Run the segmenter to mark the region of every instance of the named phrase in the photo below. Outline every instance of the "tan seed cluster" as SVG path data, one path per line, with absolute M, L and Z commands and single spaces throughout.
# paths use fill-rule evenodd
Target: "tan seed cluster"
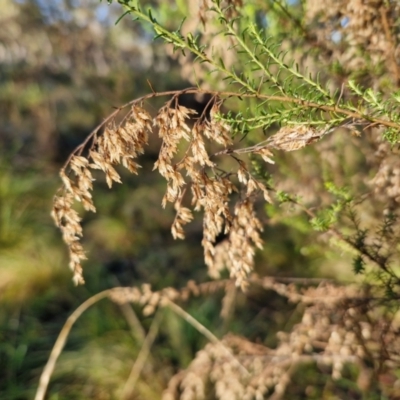
M 245 287 L 246 279 L 253 269 L 254 263 L 254 246 L 262 249 L 262 241 L 259 233 L 263 230 L 261 223 L 255 215 L 253 203 L 248 199 L 237 204 L 235 208 L 234 215 L 235 215 L 229 235 L 229 246 L 228 251 L 230 276 L 236 279 L 237 284 L 243 288 Z
M 184 107 L 180 106 L 174 109 L 166 105 L 160 111 L 155 120 L 155 124 L 159 130 L 159 136 L 163 139 L 158 159 L 154 166 L 159 172 L 168 182 L 167 191 L 162 202 L 164 208 L 168 202 L 174 202 L 180 197 L 182 189 L 185 183 L 184 179 L 178 170 L 177 166 L 174 162 L 174 158 L 178 150 L 178 146 L 182 139 L 190 142 L 190 134 L 191 130 L 185 121 L 191 114 L 195 114 L 195 112 Z
M 315 35 L 319 45 L 330 49 L 332 59 L 346 66 L 347 72 L 356 71 L 365 66 L 366 55 L 374 65 L 386 63 L 388 71 L 398 79 L 397 65 L 399 60 L 398 35 L 398 30 L 395 26 L 399 8 L 398 1 L 386 2 L 379 0 L 338 0 L 334 2 L 326 0 L 306 0 L 305 5 L 305 22 L 312 37 Z
M 205 261 L 211 276 L 217 277 L 222 266 L 215 248 L 215 241 L 220 233 L 230 234 L 230 263 L 226 264 L 231 272 L 231 276 L 237 278 L 237 282 L 240 286 L 244 279 L 253 267 L 254 250 L 253 245 L 261 247 L 261 240 L 257 232 L 261 230 L 261 225 L 255 216 L 250 201 L 241 202 L 236 206 L 235 217 L 232 216 L 229 205 L 230 195 L 237 190 L 229 178 L 214 172 L 215 163 L 210 160 L 204 138 L 210 139 L 225 147 L 232 144 L 229 134 L 229 126 L 220 119 L 218 106 L 214 105 L 211 110 L 209 120 L 198 122 L 190 129 L 186 121 L 194 112 L 179 105 L 176 109 L 164 107 L 157 116 L 156 121 L 160 131 L 159 135 L 163 140 L 159 158 L 155 166 L 168 181 L 167 192 L 163 200 L 163 207 L 168 202 L 174 202 L 177 213 L 172 228 L 172 233 L 175 238 L 184 239 L 183 225 L 191 221 L 193 217 L 190 209 L 182 206 L 182 200 L 184 193 L 183 187 L 187 184 L 179 170 L 185 168 L 190 181 L 192 196 L 192 204 L 196 211 L 204 210 L 202 247 L 204 247 Z M 266 198 L 270 200 L 265 186 L 251 178 L 243 179 L 243 174 L 249 174 L 243 165 L 239 170 L 239 180 L 247 185 L 247 197 L 257 190 L 262 189 Z M 189 143 L 184 158 L 175 164 L 174 159 L 178 151 L 178 145 L 183 138 Z M 241 246 L 240 254 L 232 248 L 237 245 Z M 213 174 L 209 174 L 206 168 L 210 169 Z
M 328 283 L 302 290 L 292 284 L 279 283 L 272 278 L 259 279 L 253 276 L 250 284 L 259 284 L 273 290 L 278 289 L 280 295 L 288 295 L 290 300 L 303 305 L 304 311 L 301 321 L 289 332 L 278 332 L 278 346 L 270 348 L 261 343 L 254 343 L 242 337 L 231 334 L 226 335 L 222 340 L 223 345 L 230 349 L 236 360 L 229 358 L 218 343 L 210 343 L 197 353 L 195 358 L 187 368 L 173 377 L 163 395 L 163 400 L 196 400 L 212 396 L 217 399 L 248 400 L 271 398 L 276 399 L 288 398 L 287 391 L 293 381 L 293 374 L 303 366 L 321 368 L 331 374 L 333 381 L 342 378 L 345 365 L 353 365 L 355 371 L 359 371 L 356 384 L 361 391 L 368 390 L 372 377 L 381 374 L 384 378 L 398 379 L 393 375 L 384 375 L 399 363 L 400 341 L 396 324 L 385 323 L 380 312 L 369 303 L 374 299 L 369 299 L 365 292 L 355 287 L 339 287 Z M 237 368 L 240 364 L 245 368 Z
M 62 232 L 63 238 L 69 249 L 70 261 L 70 267 L 74 274 L 73 280 L 77 284 L 84 284 L 81 261 L 87 258 L 79 241 L 82 236 L 81 218 L 73 207 L 74 201 L 80 202 L 87 211 L 97 212 L 92 200 L 93 179 L 91 170 L 98 169 L 104 172 L 108 186 L 112 187 L 112 182 L 121 182 L 120 176 L 113 166 L 121 164 L 133 173 L 137 173 L 139 166 L 133 160 L 144 151 L 144 147 L 148 139 L 148 133 L 151 129 L 151 118 L 145 110 L 138 106 L 134 106 L 123 122 L 118 126 L 111 124 L 105 128 L 104 133 L 92 145 L 88 152 L 87 158 L 77 154 L 73 155 L 67 167 L 74 176 L 68 176 L 65 168 L 59 172 L 64 185 L 60 194 L 55 196 L 52 214 L 53 219 Z
M 373 178 L 369 183 L 380 200 L 388 200 L 386 199 L 395 200 L 398 204 L 400 201 L 400 168 L 399 155 L 394 152 L 387 143 L 381 142 L 378 146 L 373 162 L 373 163 L 378 164 L 377 172 Z
M 157 307 L 161 306 L 165 306 L 167 301 L 177 302 L 178 301 L 187 301 L 190 297 L 202 295 L 209 295 L 230 285 L 231 285 L 231 281 L 221 280 L 219 281 L 214 281 L 201 284 L 197 284 L 193 281 L 189 281 L 185 287 L 179 290 L 169 287 L 165 288 L 160 291 L 152 291 L 150 284 L 143 284 L 140 288 L 134 287 L 118 288 L 114 289 L 111 295 L 111 299 L 118 304 L 131 303 L 142 305 L 144 315 L 150 315 L 154 313 Z
M 310 126 L 298 125 L 300 126 L 287 126 L 282 128 L 275 134 L 267 140 L 267 147 L 273 148 L 286 151 L 293 151 L 298 150 L 318 140 L 322 137 L 323 133 Z
M 273 163 L 271 148 L 289 151 L 301 148 L 320 138 L 322 133 L 311 127 L 301 126 L 284 128 L 266 141 L 245 149 L 234 149 L 229 126 L 220 113 L 221 101 L 214 97 L 209 115 L 203 114 L 198 117 L 195 111 L 179 105 L 175 96 L 161 108 L 154 119 L 144 108 L 135 103 L 121 122 L 116 123 L 117 110 L 107 121 L 101 135 L 96 129 L 82 146 L 78 147 L 60 174 L 64 185 L 60 194 L 55 197 L 52 216 L 62 231 L 64 240 L 69 247 L 70 267 L 74 272 L 74 282 L 83 283 L 81 261 L 86 258 L 80 242 L 82 235 L 81 218 L 73 207 L 75 201 L 80 202 L 87 211 L 96 211 L 92 198 L 93 182 L 92 170 L 101 170 L 110 189 L 114 182 L 121 183 L 121 178 L 115 166 L 121 165 L 136 175 L 140 167 L 136 160 L 142 153 L 154 126 L 162 140 L 158 159 L 153 167 L 167 180 L 167 189 L 162 201 L 162 207 L 173 202 L 176 213 L 171 229 L 173 237 L 177 239 L 185 239 L 184 226 L 193 220 L 193 211 L 203 211 L 203 245 L 205 262 L 212 277 L 217 278 L 223 268 L 227 268 L 239 286 L 243 286 L 248 275 L 253 270 L 255 247 L 262 248 L 261 232 L 262 226 L 254 211 L 254 199 L 261 193 L 266 201 L 272 202 L 266 186 L 254 178 L 247 168 L 245 162 L 237 156 L 247 153 L 259 154 L 267 163 Z M 218 156 L 232 157 L 238 166 L 237 170 L 226 172 L 217 165 Z M 216 245 L 217 237 L 222 234 L 227 235 L 227 240 L 222 244 Z M 191 193 L 191 208 L 186 202 L 185 193 Z M 234 191 L 240 194 L 235 204 L 231 204 Z M 209 149 L 213 146 L 223 147 L 213 155 Z M 239 184 L 238 188 L 231 179 L 237 177 Z

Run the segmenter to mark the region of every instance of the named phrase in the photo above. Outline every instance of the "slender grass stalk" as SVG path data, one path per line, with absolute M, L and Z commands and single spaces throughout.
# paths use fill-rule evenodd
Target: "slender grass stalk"
M 158 333 L 163 316 L 161 310 L 158 310 L 154 317 L 148 333 L 143 343 L 140 351 L 131 370 L 130 374 L 124 386 L 123 390 L 122 399 L 130 399 L 134 391 L 137 382 L 144 367 L 147 359 L 148 360 L 151 348 Z
M 101 292 L 89 298 L 76 309 L 70 316 L 65 323 L 57 338 L 49 357 L 40 377 L 38 389 L 37 389 L 34 400 L 43 400 L 47 391 L 50 380 L 55 368 L 56 363 L 64 347 L 70 332 L 73 326 L 80 316 L 88 309 L 101 300 L 108 297 L 111 293 L 111 289 Z

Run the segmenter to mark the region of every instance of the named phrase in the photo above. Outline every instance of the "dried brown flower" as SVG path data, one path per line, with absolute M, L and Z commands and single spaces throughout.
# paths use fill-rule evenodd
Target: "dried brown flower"
M 54 200 L 53 216 L 62 233 L 70 253 L 70 266 L 74 273 L 75 283 L 83 283 L 81 261 L 86 257 L 79 242 L 82 236 L 81 218 L 73 208 L 74 201 L 81 202 L 85 210 L 96 212 L 92 198 L 93 182 L 92 170 L 99 170 L 104 173 L 107 184 L 111 189 L 114 182 L 122 183 L 117 168 L 120 164 L 136 175 L 140 167 L 136 160 L 143 151 L 155 126 L 162 141 L 159 155 L 154 167 L 167 180 L 167 189 L 162 201 L 162 207 L 172 202 L 177 212 L 171 228 L 174 239 L 185 239 L 184 226 L 194 219 L 193 211 L 203 211 L 203 237 L 204 259 L 212 277 L 217 278 L 223 268 L 227 268 L 238 285 L 244 287 L 246 279 L 253 269 L 255 248 L 262 248 L 261 232 L 262 226 L 255 212 L 254 201 L 260 193 L 268 203 L 272 201 L 266 185 L 254 177 L 244 162 L 238 156 L 248 153 L 259 154 L 268 163 L 273 163 L 271 148 L 287 151 L 297 150 L 317 140 L 326 133 L 309 126 L 284 127 L 267 140 L 251 147 L 234 149 L 229 126 L 220 115 L 221 100 L 214 97 L 209 116 L 198 116 L 195 111 L 179 105 L 175 94 L 158 112 L 154 119 L 136 101 L 121 122 L 117 123 L 115 117 L 118 111 L 105 121 L 102 135 L 96 129 L 82 146 L 78 147 L 60 173 L 63 184 L 63 188 Z M 237 169 L 228 173 L 218 166 L 218 157 L 229 157 L 235 161 Z M 191 207 L 185 204 L 184 197 L 189 188 L 192 196 Z M 217 237 L 221 234 L 229 235 L 222 244 L 216 245 Z M 239 193 L 239 199 L 233 202 L 232 193 Z M 214 153 L 209 150 L 216 146 L 220 149 Z M 233 181 L 237 177 L 239 187 Z

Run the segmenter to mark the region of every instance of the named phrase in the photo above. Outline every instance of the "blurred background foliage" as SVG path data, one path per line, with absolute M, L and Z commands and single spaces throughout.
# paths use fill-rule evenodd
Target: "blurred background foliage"
M 157 142 L 153 143 L 142 160 L 143 169 L 138 177 L 123 176 L 125 184 L 108 190 L 102 181 L 98 182 L 94 196 L 98 210 L 97 215 L 86 215 L 84 220 L 85 244 L 90 259 L 86 263 L 86 286 L 73 287 L 65 248 L 50 216 L 52 197 L 60 183 L 57 173 L 70 151 L 114 108 L 151 90 L 146 80 L 158 91 L 178 89 L 191 85 L 178 60 L 167 53 L 161 42 L 153 41 L 151 32 L 127 18 L 114 25 L 122 11 L 118 5 L 85 0 L 0 0 L 0 311 L 0 399 L 32 399 L 41 372 L 57 335 L 66 319 L 76 307 L 93 294 L 110 287 L 123 285 L 136 286 L 148 281 L 156 290 L 168 286 L 183 287 L 190 278 L 200 283 L 208 279 L 200 243 L 202 231 L 200 219 L 190 224 L 185 242 L 174 241 L 169 233 L 174 210 L 160 208 L 165 182 L 151 169 L 157 155 Z M 76 323 L 57 366 L 48 393 L 48 399 L 117 399 L 140 348 L 140 336 L 118 305 L 104 301 L 91 309 Z M 290 209 L 290 204 L 268 205 L 261 218 L 271 220 L 264 233 L 265 249 L 257 255 L 257 272 L 261 275 L 349 278 L 349 257 L 338 257 L 338 251 L 316 242 L 305 217 L 299 214 L 286 219 L 281 207 Z M 276 330 L 289 330 L 302 314 L 275 293 L 255 290 L 245 294 L 238 294 L 235 312 L 227 323 L 219 316 L 222 295 L 190 300 L 184 308 L 217 335 L 230 331 L 270 345 L 274 344 Z M 206 341 L 200 334 L 171 312 L 166 312 L 152 353 L 134 393 L 134 399 L 158 399 L 173 374 L 188 364 Z M 291 157 L 287 164 L 298 171 L 297 185 L 301 186 L 322 169 L 331 179 L 349 177 L 366 163 L 353 144 L 348 142 L 342 156 L 352 160 L 336 167 L 348 169 L 342 173 L 330 167 L 325 158 L 318 167 L 302 157 Z M 174 25 L 188 11 L 186 2 L 161 1 L 157 11 L 161 21 Z M 286 27 L 280 25 L 279 14 L 269 14 L 268 22 L 259 10 L 270 5 L 253 2 L 246 11 L 281 36 Z M 148 330 L 153 317 L 145 317 L 134 307 L 144 331 Z M 330 151 L 344 147 L 338 135 L 335 140 L 329 142 Z M 189 99 L 187 105 L 195 107 L 197 99 Z

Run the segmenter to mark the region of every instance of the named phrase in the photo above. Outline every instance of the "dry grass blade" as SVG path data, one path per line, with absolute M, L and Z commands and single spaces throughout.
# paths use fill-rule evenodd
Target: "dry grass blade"
M 250 373 L 234 355 L 231 350 L 222 343 L 214 334 L 198 321 L 176 304 L 171 301 L 167 299 L 165 303 L 168 307 L 190 324 L 197 330 L 207 338 L 211 343 L 216 344 L 221 347 L 228 358 L 240 369 L 242 373 L 249 377 Z
M 145 339 L 143 343 L 140 351 L 134 364 L 132 368 L 129 376 L 124 386 L 122 394 L 122 399 L 129 399 L 133 393 L 135 386 L 147 359 L 148 359 L 151 347 L 157 335 L 162 319 L 162 312 L 159 310 L 155 315 L 152 323 L 150 327 L 149 332 Z
M 99 301 L 110 296 L 111 292 L 111 289 L 101 292 L 89 298 L 76 309 L 67 320 L 62 329 L 54 345 L 48 360 L 44 368 L 40 377 L 38 389 L 37 389 L 34 400 L 43 400 L 45 397 L 47 389 L 57 361 L 64 347 L 70 331 L 77 320 L 86 310 Z

